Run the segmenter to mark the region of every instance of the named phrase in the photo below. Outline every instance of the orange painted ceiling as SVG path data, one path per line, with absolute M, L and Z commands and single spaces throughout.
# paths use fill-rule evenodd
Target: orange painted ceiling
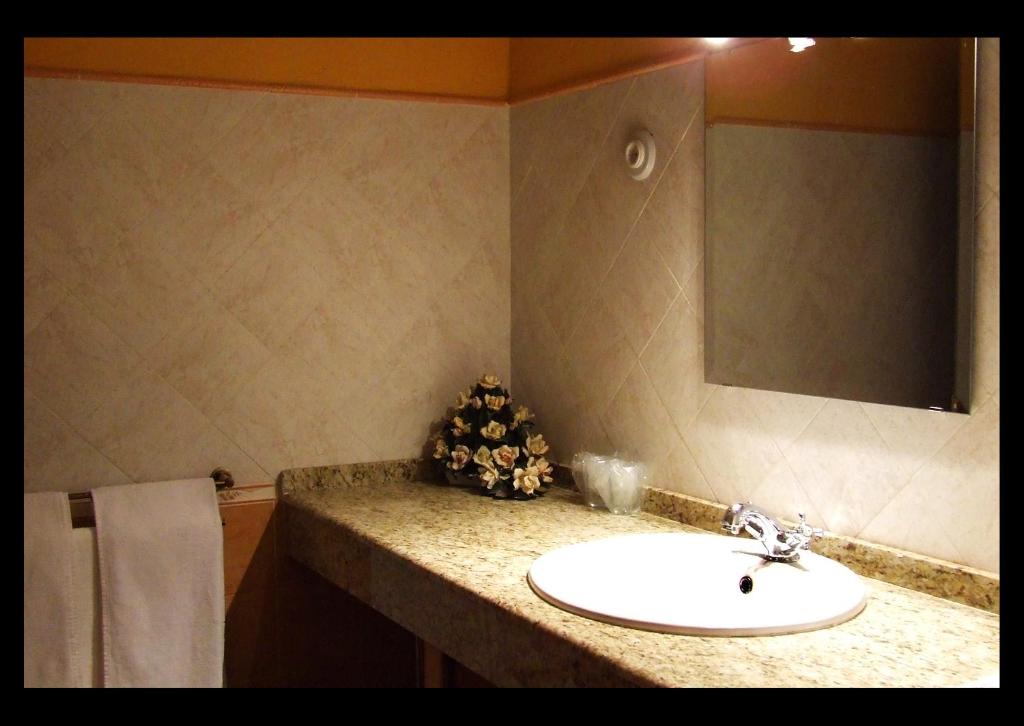
M 25 75 L 50 75 L 193 85 L 240 87 L 320 93 L 399 96 L 496 104 L 515 103 L 706 55 L 711 51 L 707 68 L 709 97 L 708 121 L 724 117 L 873 127 L 886 124 L 913 130 L 935 124 L 943 99 L 922 94 L 907 98 L 895 89 L 920 86 L 946 72 L 954 57 L 942 39 L 905 39 L 904 46 L 876 40 L 820 39 L 818 45 L 799 55 L 781 51 L 789 48 L 784 39 L 734 38 L 719 52 L 699 38 L 24 38 Z M 824 103 L 826 89 L 855 62 L 869 69 L 867 75 L 843 103 Z M 768 100 L 782 88 L 791 101 L 782 109 Z
M 24 45 L 25 73 L 36 75 L 65 75 L 172 83 L 250 87 L 313 92 L 337 92 L 421 96 L 444 99 L 504 103 L 508 94 L 508 38 L 25 38 Z
M 513 103 L 667 62 L 697 57 L 708 50 L 707 43 L 697 38 L 514 38 L 510 39 L 510 72 L 508 98 Z
M 605 80 L 618 75 L 698 57 L 709 49 L 701 39 L 683 38 L 25 38 L 24 62 L 27 75 L 52 75 L 317 92 L 391 94 L 496 103 L 516 102 Z

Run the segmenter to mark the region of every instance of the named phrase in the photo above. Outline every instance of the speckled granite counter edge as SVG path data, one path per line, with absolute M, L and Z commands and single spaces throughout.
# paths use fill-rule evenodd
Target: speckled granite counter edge
M 305 491 L 313 491 L 330 487 L 358 485 L 380 481 L 420 481 L 441 480 L 432 461 L 411 459 L 385 461 L 312 467 L 283 470 L 278 476 L 277 485 L 280 494 L 287 494 Z
M 859 574 L 998 614 L 1000 603 L 1000 582 L 997 574 L 837 534 L 828 533 L 812 545 L 812 551 L 840 562 Z M 315 490 L 330 487 L 370 484 L 376 481 L 442 481 L 431 460 L 406 459 L 388 461 L 337 465 L 285 470 L 278 477 L 278 490 L 283 493 Z M 725 505 L 658 488 L 648 488 L 642 510 L 654 515 L 717 533 Z M 573 489 L 571 473 L 565 466 L 558 466 L 556 484 Z

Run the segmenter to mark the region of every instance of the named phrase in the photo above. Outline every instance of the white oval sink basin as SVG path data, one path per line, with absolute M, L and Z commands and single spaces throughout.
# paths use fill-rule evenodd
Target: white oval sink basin
M 527 580 L 538 595 L 558 607 L 586 617 L 628 627 L 672 633 L 720 636 L 771 635 L 813 630 L 841 623 L 857 615 L 866 604 L 866 588 L 859 577 L 840 563 L 804 550 L 796 563 L 768 562 L 757 554 L 764 551 L 759 542 L 743 538 L 679 532 L 623 535 L 566 546 L 541 556 L 532 564 Z

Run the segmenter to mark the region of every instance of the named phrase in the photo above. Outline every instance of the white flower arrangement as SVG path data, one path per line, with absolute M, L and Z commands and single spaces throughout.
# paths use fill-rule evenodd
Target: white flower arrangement
M 467 480 L 480 486 L 495 498 L 512 499 L 531 499 L 545 491 L 545 485 L 553 481 L 553 467 L 543 456 L 549 449 L 541 434 L 532 435 L 534 415 L 522 405 L 513 413 L 511 396 L 496 375 L 484 375 L 475 385 L 457 395 L 455 411 L 446 419 L 441 433 L 435 441 L 434 459 L 440 462 L 449 481 Z

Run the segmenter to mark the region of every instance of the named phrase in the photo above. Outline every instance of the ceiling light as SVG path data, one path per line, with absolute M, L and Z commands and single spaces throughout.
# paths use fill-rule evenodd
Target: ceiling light
M 719 46 L 723 45 L 728 42 L 732 38 L 703 38 L 706 42 L 712 45 Z
M 811 46 L 815 45 L 815 41 L 811 38 L 791 37 L 787 39 L 791 45 L 791 52 L 797 53 L 802 51 Z

